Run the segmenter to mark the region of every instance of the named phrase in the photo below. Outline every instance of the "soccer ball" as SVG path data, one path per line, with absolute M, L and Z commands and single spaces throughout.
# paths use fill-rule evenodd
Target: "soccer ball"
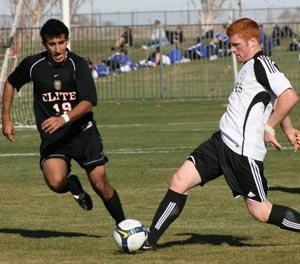
M 119 248 L 126 252 L 133 252 L 139 250 L 142 246 L 147 238 L 147 231 L 144 226 L 140 221 L 132 219 L 126 219 L 118 224 L 115 228 L 113 232 L 113 234 L 114 240 Z

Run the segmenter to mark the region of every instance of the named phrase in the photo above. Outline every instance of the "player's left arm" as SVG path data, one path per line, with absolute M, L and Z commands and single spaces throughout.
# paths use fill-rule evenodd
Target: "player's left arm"
M 300 132 L 299 130 L 294 128 L 292 124 L 292 122 L 289 116 L 286 116 L 282 121 L 280 124 L 280 125 L 282 129 L 286 135 L 290 143 L 293 147 L 295 152 L 300 148 Z
M 48 118 L 42 123 L 42 129 L 47 133 L 51 134 L 58 130 L 59 128 L 63 127 L 66 123 L 71 122 L 72 122 L 79 119 L 89 112 L 90 112 L 93 106 L 93 104 L 89 101 L 83 100 L 70 111 L 69 112 L 57 117 L 55 116 Z
M 273 111 L 268 120 L 266 124 L 265 133 L 265 141 L 270 144 L 274 147 L 280 150 L 283 147 L 279 143 L 275 135 L 275 127 L 280 124 L 283 128 L 290 141 L 291 142 L 295 142 L 296 134 L 297 136 L 296 130 L 292 129 L 292 125 L 288 115 L 293 108 L 297 102 L 298 98 L 293 88 L 288 88 L 279 95 L 275 103 Z

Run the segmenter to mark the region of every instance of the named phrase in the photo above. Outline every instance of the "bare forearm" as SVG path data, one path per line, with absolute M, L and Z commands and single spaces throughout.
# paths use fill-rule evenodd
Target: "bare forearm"
M 12 105 L 14 94 L 14 88 L 7 80 L 4 85 L 3 93 L 2 98 L 2 122 L 4 122 L 6 120 L 10 120 L 10 112 Z
M 82 101 L 71 111 L 67 113 L 70 119 L 70 121 L 74 121 L 80 118 L 86 114 L 87 113 L 91 111 L 92 107 L 92 103 L 88 101 Z
M 280 125 L 282 129 L 286 134 L 293 129 L 292 121 L 291 120 L 289 116 L 287 116 L 281 121 Z
M 289 118 L 286 119 L 286 118 L 290 112 L 297 102 L 298 99 L 296 94 L 294 90 L 292 89 L 288 89 L 279 96 L 275 105 L 273 113 L 270 116 L 267 122 L 267 124 L 271 127 L 275 127 L 281 123 L 282 123 L 283 120 L 283 125 L 286 126 L 292 125 Z
M 82 117 L 92 109 L 92 103 L 88 101 L 81 101 L 76 107 L 69 112 L 66 113 L 61 116 L 53 116 L 46 119 L 42 124 L 42 128 L 45 132 L 50 134 L 53 133 L 66 124 L 66 123 L 75 121 L 76 120 L 81 118 Z

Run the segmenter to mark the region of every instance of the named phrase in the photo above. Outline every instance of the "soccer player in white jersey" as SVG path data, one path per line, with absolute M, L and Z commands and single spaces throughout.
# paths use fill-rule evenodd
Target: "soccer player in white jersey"
M 235 55 L 238 62 L 243 64 L 234 82 L 227 109 L 220 121 L 219 131 L 213 134 L 211 138 L 201 144 L 189 155 L 187 159 L 171 178 L 169 187 L 155 214 L 149 229 L 148 238 L 142 249 L 155 249 L 159 239 L 172 222 L 177 219 L 185 204 L 188 190 L 198 185 L 202 186 L 211 181 L 223 175 L 234 196 L 242 196 L 250 214 L 257 220 L 261 222 L 276 225 L 283 229 L 300 232 L 300 216 L 299 212 L 284 206 L 272 204 L 267 198 L 268 187 L 263 168 L 263 160 L 267 151 L 266 142 L 280 150 L 282 147 L 276 138 L 275 129 L 277 125 L 281 127 L 296 152 L 300 146 L 300 131 L 293 127 L 289 114 L 297 102 L 297 96 L 289 81 L 272 60 L 263 54 L 259 42 L 259 27 L 256 22 L 248 18 L 243 18 L 234 22 L 228 27 L 226 32 L 230 39 L 231 50 Z

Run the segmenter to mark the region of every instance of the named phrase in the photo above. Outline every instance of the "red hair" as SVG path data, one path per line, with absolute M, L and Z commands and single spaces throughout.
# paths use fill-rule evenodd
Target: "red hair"
M 237 34 L 245 40 L 249 40 L 252 37 L 256 38 L 258 42 L 259 40 L 259 27 L 257 23 L 253 20 L 249 18 L 242 18 L 235 21 L 227 28 L 226 32 L 229 37 L 230 37 Z

